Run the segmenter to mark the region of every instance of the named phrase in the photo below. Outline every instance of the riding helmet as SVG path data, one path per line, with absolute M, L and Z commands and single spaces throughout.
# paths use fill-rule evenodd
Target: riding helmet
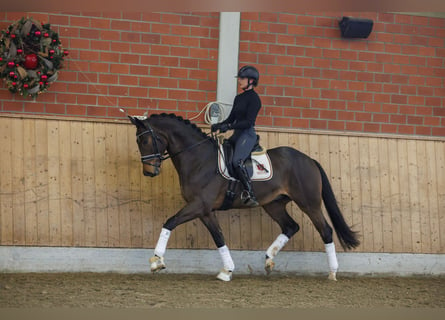
M 259 74 L 258 70 L 254 67 L 249 65 L 247 65 L 240 68 L 237 75 L 237 78 L 245 78 L 252 79 L 253 81 L 253 85 L 256 86 L 257 86 L 259 79 Z

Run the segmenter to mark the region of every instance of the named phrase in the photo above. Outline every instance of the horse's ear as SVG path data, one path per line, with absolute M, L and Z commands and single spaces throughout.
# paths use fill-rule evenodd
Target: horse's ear
M 128 117 L 133 124 L 138 127 L 141 127 L 146 128 L 146 127 L 143 121 L 142 122 L 139 118 L 128 115 Z

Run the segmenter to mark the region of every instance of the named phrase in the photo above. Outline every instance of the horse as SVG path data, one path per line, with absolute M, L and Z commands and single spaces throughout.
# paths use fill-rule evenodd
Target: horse
M 127 116 L 136 127 L 136 140 L 141 157 L 143 176 L 154 177 L 160 174 L 162 161 L 170 158 L 179 176 L 182 197 L 187 204 L 164 222 L 153 256 L 149 259 L 150 269 L 154 273 L 166 268 L 164 256 L 170 234 L 177 226 L 197 218 L 201 221 L 210 233 L 222 259 L 223 265 L 216 278 L 223 281 L 230 281 L 235 267 L 215 212 L 220 209 L 225 199 L 230 181 L 221 175 L 217 159 L 219 150 L 216 136 L 205 132 L 194 123 L 174 114 L 161 113 L 148 116 Z M 265 268 L 268 275 L 276 264 L 272 261 L 293 235 L 299 230 L 299 226 L 286 210 L 286 205 L 293 200 L 303 212 L 309 217 L 324 243 L 329 267 L 328 279 L 336 281 L 338 266 L 332 228 L 328 223 L 322 212 L 322 201 L 331 220 L 341 246 L 347 251 L 359 246 L 358 234 L 348 226 L 339 208 L 329 180 L 322 166 L 315 160 L 295 149 L 287 146 L 280 146 L 266 150 L 273 167 L 273 177 L 266 181 L 253 181 L 252 186 L 260 206 L 281 227 L 281 233 L 266 251 Z M 232 201 L 232 208 L 248 208 L 239 196 Z M 241 186 L 237 186 L 235 190 L 236 195 L 240 195 L 243 191 Z

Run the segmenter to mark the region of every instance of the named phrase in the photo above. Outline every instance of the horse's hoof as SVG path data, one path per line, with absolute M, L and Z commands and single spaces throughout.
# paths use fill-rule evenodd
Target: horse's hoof
M 328 279 L 333 281 L 337 281 L 336 277 L 336 273 L 334 272 L 330 272 L 328 278 Z
M 232 277 L 232 271 L 226 270 L 227 269 L 222 269 L 217 276 L 217 279 L 221 280 L 226 282 L 231 281 Z
M 163 257 L 154 256 L 149 259 L 151 272 L 153 272 L 154 273 L 166 268 Z
M 275 265 L 275 264 L 271 258 L 267 258 L 266 261 L 265 266 L 265 270 L 268 276 L 271 273 Z

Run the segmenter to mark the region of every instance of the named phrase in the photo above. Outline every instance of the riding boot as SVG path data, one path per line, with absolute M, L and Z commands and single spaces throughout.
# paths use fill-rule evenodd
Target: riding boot
M 244 187 L 244 190 L 241 195 L 241 198 L 246 205 L 249 206 L 258 206 L 259 204 L 253 192 L 249 175 L 246 168 L 243 163 L 240 163 L 235 169 L 239 179 L 242 183 Z

